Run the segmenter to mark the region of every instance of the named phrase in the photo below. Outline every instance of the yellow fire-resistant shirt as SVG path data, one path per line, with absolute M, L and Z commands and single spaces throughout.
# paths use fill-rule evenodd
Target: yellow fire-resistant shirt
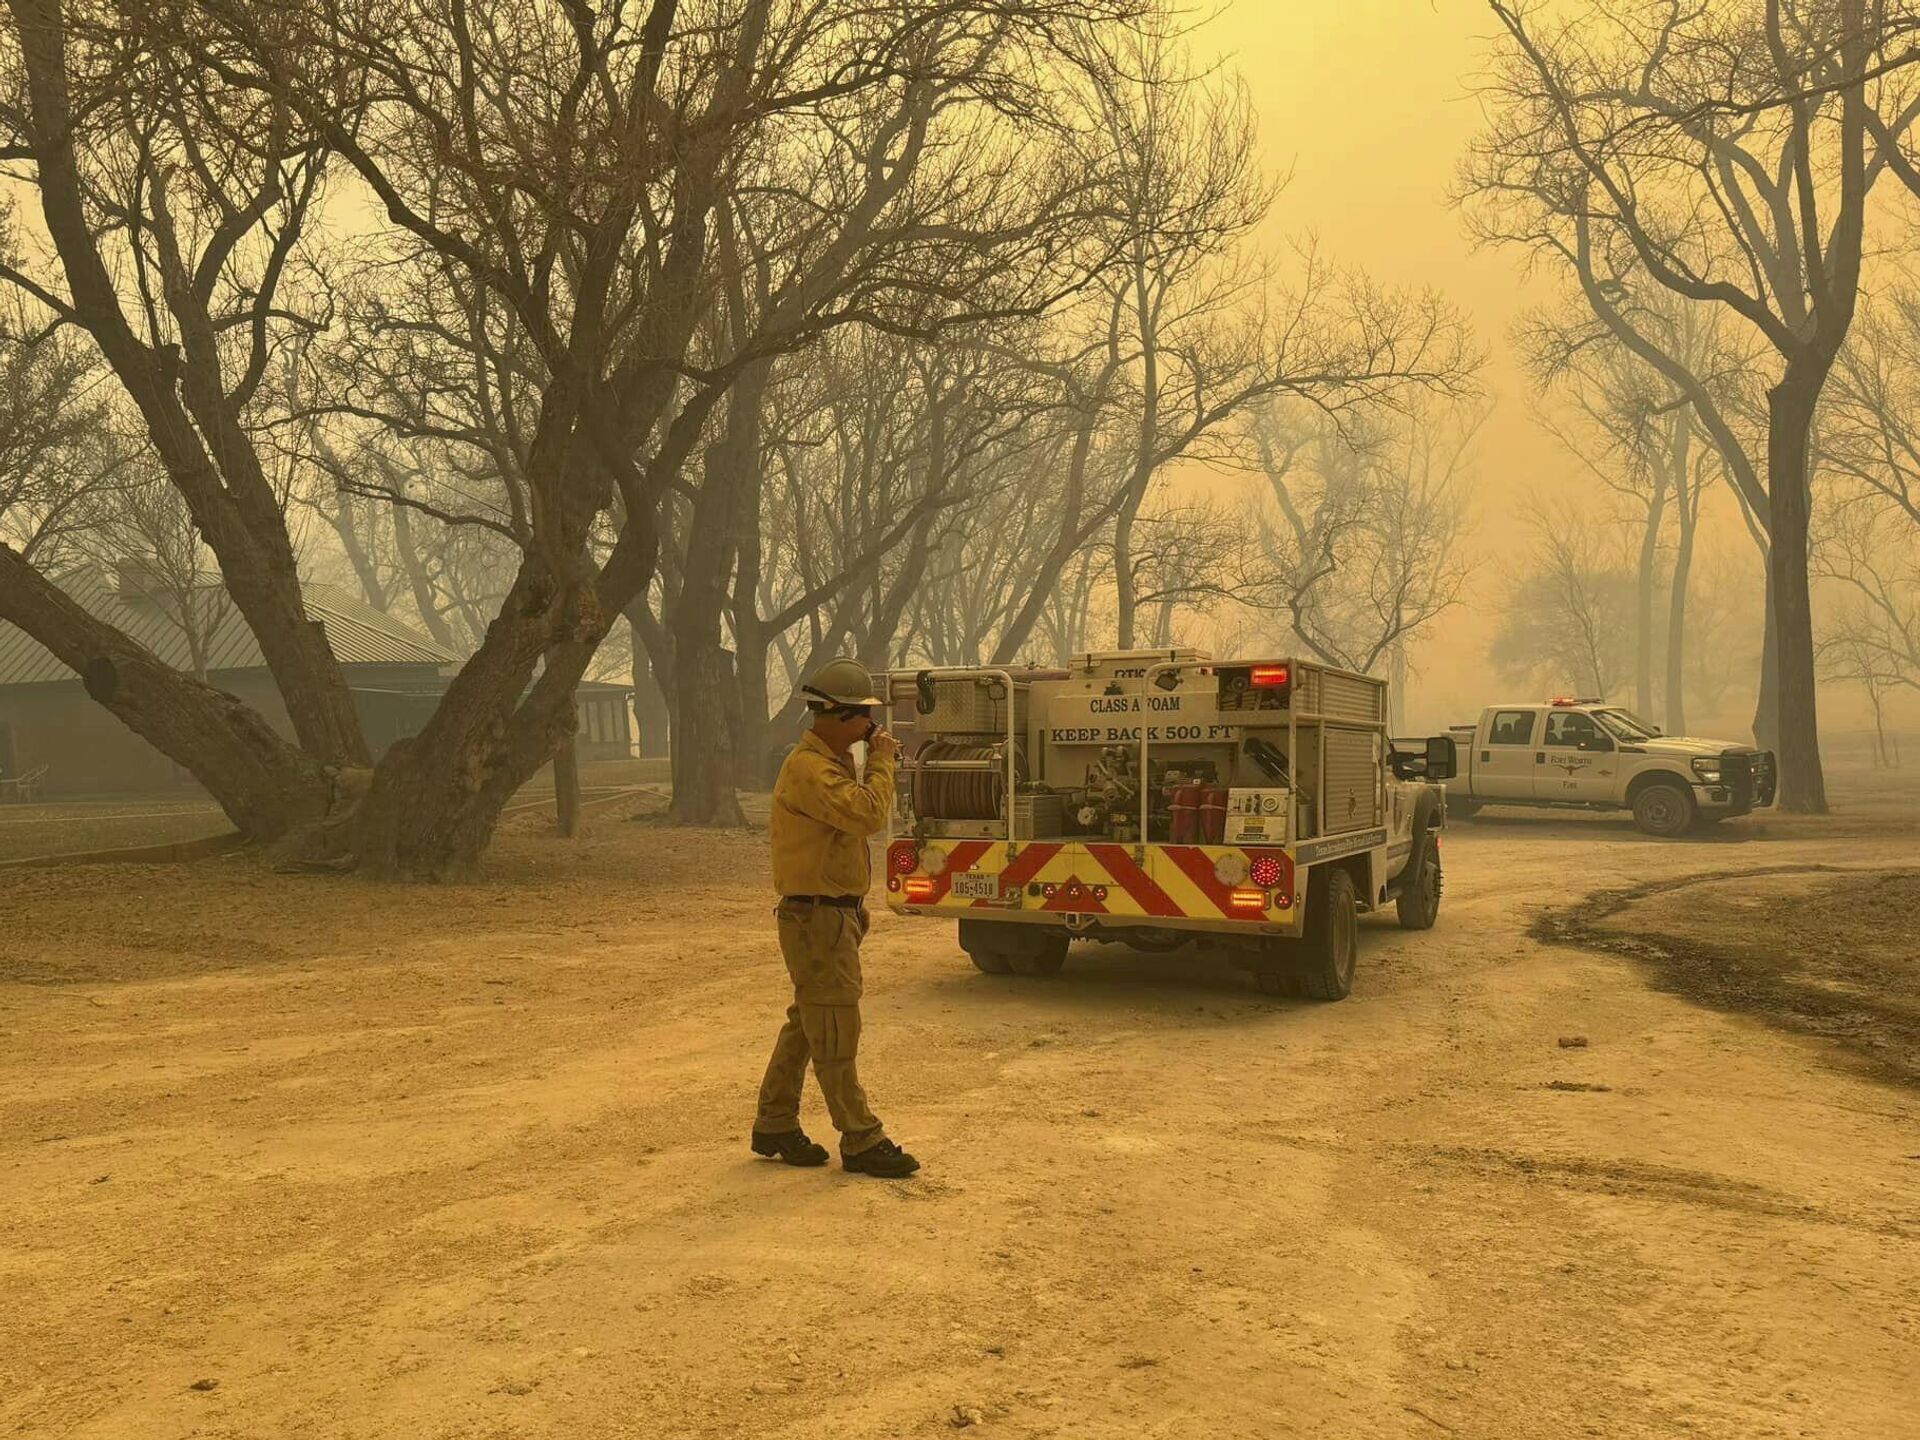
M 885 828 L 893 798 L 895 761 L 870 754 L 864 781 L 857 779 L 850 762 L 843 760 L 815 734 L 808 730 L 783 762 L 773 794 L 770 831 L 774 885 L 781 895 L 865 896 L 871 881 L 867 837 Z

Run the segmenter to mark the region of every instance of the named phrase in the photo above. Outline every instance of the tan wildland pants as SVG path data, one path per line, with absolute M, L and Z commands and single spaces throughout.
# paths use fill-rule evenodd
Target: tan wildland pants
M 846 907 L 783 901 L 775 910 L 781 949 L 794 986 L 794 999 L 778 1037 L 761 1087 L 754 1131 L 773 1135 L 797 1129 L 805 1074 L 809 1060 L 841 1140 L 842 1155 L 857 1154 L 885 1138 L 881 1122 L 872 1112 L 856 1072 L 862 986 L 859 947 L 869 925 L 865 912 Z

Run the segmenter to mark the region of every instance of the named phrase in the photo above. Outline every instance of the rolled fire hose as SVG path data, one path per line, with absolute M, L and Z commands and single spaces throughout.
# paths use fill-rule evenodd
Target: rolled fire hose
M 1003 814 L 1006 783 L 1005 743 L 985 744 L 934 739 L 921 745 L 915 757 L 910 793 L 915 814 L 925 819 L 960 820 L 996 820 Z M 948 770 L 925 767 L 954 761 L 991 762 L 991 768 Z M 1024 750 L 1016 747 L 1015 758 L 1016 782 L 1024 781 L 1026 774 Z

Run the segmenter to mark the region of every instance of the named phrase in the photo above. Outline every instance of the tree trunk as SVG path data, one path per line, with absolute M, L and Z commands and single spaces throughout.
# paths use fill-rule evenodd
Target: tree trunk
M 1686 735 L 1685 674 L 1686 623 L 1689 579 L 1697 518 L 1697 499 L 1681 488 L 1676 507 L 1679 529 L 1669 593 L 1665 666 L 1665 726 L 1668 734 Z M 1683 477 L 1676 484 L 1686 486 Z
M 188 771 L 215 799 L 242 834 L 254 840 L 271 840 L 324 816 L 330 800 L 330 780 L 317 761 L 236 698 L 174 670 L 112 626 L 89 613 L 4 544 L 0 546 L 0 616 L 34 638 L 80 676 L 89 695 L 175 763 Z
M 581 797 L 581 789 L 578 762 L 577 737 L 577 731 L 564 737 L 555 749 L 552 766 L 556 803 L 557 833 L 564 838 L 575 838 L 579 832 Z
M 746 821 L 739 803 L 740 759 L 739 689 L 732 652 L 714 647 L 699 647 L 693 653 L 680 655 L 676 669 L 675 743 L 672 756 L 672 814 L 680 823 L 718 827 L 744 827 Z
M 1760 748 L 1777 752 L 1779 747 L 1777 627 L 1774 600 L 1774 582 L 1769 558 L 1764 585 L 1761 661 L 1755 712 L 1752 726 L 1755 742 Z
M 674 650 L 672 771 L 674 819 L 684 824 L 737 827 L 745 824 L 737 794 L 742 776 L 740 697 L 733 653 L 723 647 L 723 625 L 736 561 L 735 540 L 745 495 L 758 489 L 747 477 L 760 464 L 761 404 L 771 377 L 771 361 L 761 361 L 747 368 L 729 394 L 721 435 L 706 447 L 703 481 L 694 500 L 678 597 L 666 619 Z
M 647 605 L 643 597 L 629 606 L 625 614 L 632 632 L 632 675 L 636 721 L 639 727 L 639 753 L 644 758 L 665 758 L 669 755 L 670 737 L 669 704 L 646 639 L 647 621 L 635 621 L 635 612 Z
M 1137 585 L 1134 573 L 1131 543 L 1133 527 L 1137 517 L 1138 505 L 1130 499 L 1121 509 L 1115 520 L 1113 539 L 1114 571 L 1116 590 L 1116 647 L 1124 652 L 1135 647 L 1135 613 L 1137 606 Z
M 1663 524 L 1671 474 L 1686 464 L 1684 430 L 1686 411 L 1684 407 L 1675 412 L 1666 469 L 1655 472 L 1653 492 L 1650 496 L 1638 554 L 1635 619 L 1635 710 L 1643 717 L 1654 714 L 1654 611 L 1659 538 Z
M 1781 381 L 1768 392 L 1769 430 L 1769 558 L 1777 690 L 1776 703 L 1780 773 L 1779 804 L 1786 811 L 1823 814 L 1827 809 L 1818 738 L 1815 647 L 1812 624 L 1809 573 L 1810 492 L 1807 465 L 1812 423 L 1820 388 L 1818 380 L 1799 375 L 1791 362 Z
M 643 594 L 626 608 L 626 621 L 634 633 L 634 711 L 639 719 L 639 754 L 660 759 L 672 754 L 674 742 L 674 712 L 669 696 L 674 686 L 674 645 Z
M 368 794 L 339 835 L 327 838 L 369 873 L 385 877 L 456 879 L 472 875 L 508 800 L 552 757 L 559 743 L 577 729 L 573 695 L 607 626 L 595 587 L 578 577 L 564 585 L 530 554 L 474 656 L 459 670 L 423 730 L 392 745 L 376 767 Z

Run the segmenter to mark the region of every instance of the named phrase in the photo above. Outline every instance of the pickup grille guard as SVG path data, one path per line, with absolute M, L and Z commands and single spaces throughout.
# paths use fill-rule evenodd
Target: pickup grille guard
M 1777 771 L 1774 753 L 1770 751 L 1740 750 L 1723 752 L 1720 758 L 1721 782 L 1730 790 L 1737 805 L 1765 808 L 1773 803 L 1777 787 Z

